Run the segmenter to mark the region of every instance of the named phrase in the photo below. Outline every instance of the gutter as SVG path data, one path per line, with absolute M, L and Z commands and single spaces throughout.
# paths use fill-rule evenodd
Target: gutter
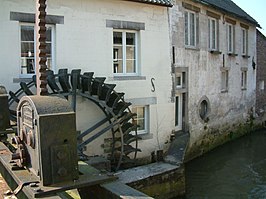
M 122 0 L 124 1 L 128 1 L 140 3 L 150 4 L 158 6 L 169 7 L 173 7 L 173 3 L 169 2 L 170 3 L 165 3 L 160 0 L 160 3 L 155 0 Z

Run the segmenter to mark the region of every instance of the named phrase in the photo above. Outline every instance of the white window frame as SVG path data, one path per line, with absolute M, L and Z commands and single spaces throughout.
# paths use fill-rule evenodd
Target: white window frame
M 144 106 L 140 105 L 135 105 L 137 106 L 133 106 L 132 105 L 131 110 L 134 114 L 136 112 L 133 112 L 133 109 L 136 108 L 136 109 L 139 108 L 144 108 L 144 128 L 143 130 L 139 130 L 137 131 L 138 135 L 148 134 L 149 127 L 148 129 L 149 121 L 149 106 L 147 105 Z M 138 118 L 138 114 L 136 117 Z
M 242 71 L 241 69 L 241 88 L 242 90 L 246 90 L 247 88 L 247 69 L 243 69 Z
M 209 38 L 208 36 L 209 40 L 208 42 L 209 44 L 209 50 L 213 51 L 217 51 L 218 49 L 218 41 L 219 37 L 218 32 L 218 20 L 216 18 L 208 17 L 208 28 Z M 213 21 L 214 23 L 214 28 L 213 25 Z M 213 34 L 214 32 L 214 36 Z
M 235 26 L 233 24 L 229 24 L 228 22 L 227 27 L 227 47 L 228 53 L 233 53 L 231 54 L 235 53 Z
M 198 24 L 197 17 L 197 13 L 189 10 L 185 10 L 184 16 L 185 14 L 184 21 L 184 30 L 185 36 L 184 38 L 185 46 L 190 47 L 194 47 L 194 49 L 197 45 L 197 28 Z M 194 19 L 194 25 L 193 27 L 191 23 L 192 16 Z M 194 36 L 195 37 L 191 36 L 194 31 Z M 194 42 L 193 44 L 193 40 L 194 38 Z
M 30 78 L 34 75 L 36 74 L 36 51 L 37 53 L 36 46 L 36 37 L 35 24 L 33 23 L 19 23 L 19 58 L 19 78 Z M 21 26 L 33 26 L 34 28 L 34 61 L 35 73 L 33 74 L 22 74 L 21 69 L 21 34 Z M 50 27 L 51 29 L 51 52 L 52 66 L 51 70 L 54 70 L 55 72 L 55 25 L 53 25 L 47 24 L 46 27 Z
M 241 50 L 243 56 L 244 54 L 244 56 L 248 54 L 248 30 L 244 28 L 241 28 L 241 33 L 242 45 L 242 49 Z
M 114 76 L 134 76 L 139 75 L 139 60 L 138 56 L 139 40 L 139 31 L 130 30 L 122 29 L 113 29 L 113 33 L 116 32 L 121 32 L 122 34 L 122 61 L 123 65 L 122 68 L 123 72 L 121 73 L 116 73 L 113 71 L 114 69 L 114 62 L 118 60 L 113 54 L 112 58 L 113 56 L 112 70 Z M 126 62 L 126 46 L 127 48 L 126 41 L 126 33 L 135 33 L 135 70 L 137 70 L 133 73 L 127 73 L 126 70 L 127 69 Z M 115 44 L 113 42 L 113 50 L 114 49 Z M 113 51 L 112 49 L 112 53 Z

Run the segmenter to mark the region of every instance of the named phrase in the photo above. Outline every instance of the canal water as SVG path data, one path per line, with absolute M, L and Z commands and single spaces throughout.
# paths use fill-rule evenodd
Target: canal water
M 220 147 L 186 164 L 186 199 L 266 199 L 266 130 L 254 132 Z

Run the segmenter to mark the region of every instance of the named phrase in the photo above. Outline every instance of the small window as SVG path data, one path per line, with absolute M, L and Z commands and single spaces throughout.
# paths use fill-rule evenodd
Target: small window
M 228 72 L 229 74 L 228 70 L 222 70 L 221 73 L 221 91 L 223 92 L 227 92 L 228 90 Z
M 137 32 L 133 31 L 123 31 L 115 30 L 113 33 L 113 73 L 117 75 L 128 75 L 133 74 L 133 75 L 137 73 Z
M 244 69 L 241 73 L 241 88 L 242 90 L 246 90 L 247 88 L 247 71 L 245 70 Z
M 182 81 L 183 83 L 182 79 L 182 75 L 179 73 L 177 74 L 176 75 L 176 88 L 179 89 L 177 88 L 182 88 Z
M 264 86 L 265 84 L 263 79 L 261 82 L 260 80 L 259 87 L 262 92 L 264 90 Z
M 35 63 L 36 51 L 35 53 L 36 46 L 35 37 L 34 24 L 21 24 L 20 27 L 20 43 L 21 51 L 20 58 L 21 62 L 20 71 L 21 76 L 28 77 L 31 75 L 35 74 Z M 53 41 L 52 36 L 53 30 L 53 26 L 47 26 L 46 29 L 46 45 L 47 65 L 48 69 L 52 69 L 53 65 L 52 60 L 53 62 Z
M 200 104 L 200 108 L 199 113 L 202 120 L 204 120 L 206 118 L 208 111 L 208 104 L 206 100 L 203 100 Z
M 214 18 L 209 18 L 208 21 L 209 37 L 209 49 L 213 51 L 217 51 L 218 49 L 218 20 Z
M 135 124 L 137 124 L 138 125 L 137 130 L 138 130 L 138 134 L 143 134 L 148 133 L 147 126 L 148 128 L 148 107 L 146 106 L 135 106 L 134 108 L 133 106 L 131 110 L 132 112 L 137 114 L 138 115 L 134 117 Z
M 243 28 L 241 29 L 242 33 L 242 55 L 247 55 L 248 53 L 248 49 L 247 51 L 248 47 L 248 33 L 247 29 Z
M 231 24 L 227 24 L 227 43 L 228 53 L 232 54 L 235 53 L 235 27 Z
M 198 106 L 199 116 L 202 122 L 203 121 L 205 123 L 207 123 L 209 121 L 210 109 L 210 104 L 209 99 L 205 96 L 203 96 L 201 100 L 199 102 Z
M 197 22 L 196 13 L 191 11 L 185 11 L 185 45 L 188 46 L 192 47 L 196 47 L 197 39 Z

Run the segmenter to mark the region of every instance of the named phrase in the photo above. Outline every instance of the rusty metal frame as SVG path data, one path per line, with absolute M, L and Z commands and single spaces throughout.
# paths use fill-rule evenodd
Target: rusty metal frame
M 58 196 L 57 197 L 57 193 L 63 192 L 68 190 L 89 187 L 100 184 L 112 181 L 117 179 L 116 176 L 101 172 L 82 162 L 79 162 L 79 170 L 80 172 L 79 179 L 75 181 L 71 181 L 66 183 L 61 183 L 50 186 L 41 186 L 39 181 L 37 177 L 31 173 L 26 169 L 18 169 L 11 160 L 11 154 L 12 154 L 9 150 L 4 144 L 0 142 L 0 169 L 1 173 L 4 177 L 11 188 L 14 192 L 17 188 L 18 193 L 19 198 L 39 198 L 52 196 L 56 198 L 62 198 Z M 82 173 L 85 169 L 87 173 Z

